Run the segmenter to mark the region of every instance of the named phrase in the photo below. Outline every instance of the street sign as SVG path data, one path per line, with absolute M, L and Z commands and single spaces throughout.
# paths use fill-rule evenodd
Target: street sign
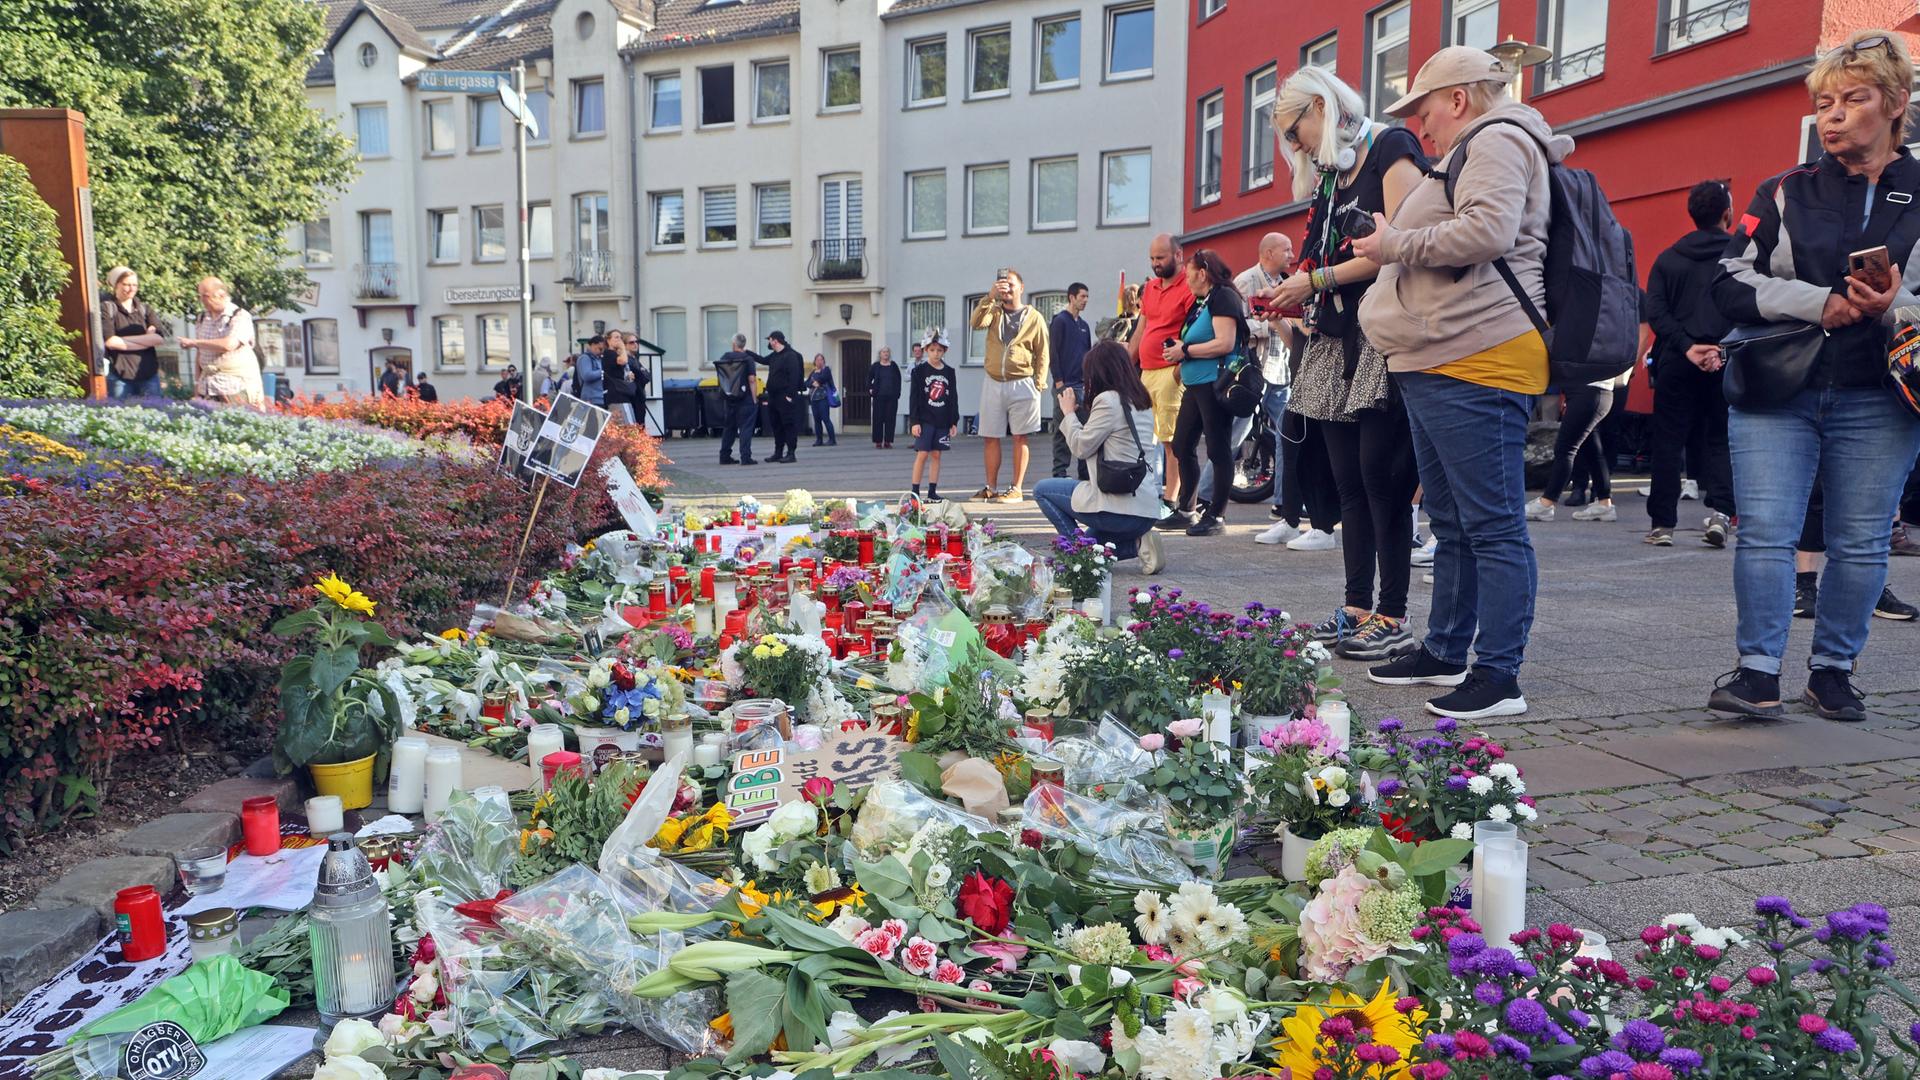
M 417 88 L 423 91 L 433 91 L 471 93 L 493 93 L 497 88 L 509 85 L 509 73 L 500 71 L 477 71 L 428 68 L 418 72 Z
M 524 98 L 508 83 L 502 82 L 498 87 L 498 96 L 503 106 L 509 114 L 526 127 L 528 136 L 536 139 L 540 137 L 537 118 L 528 109 Z

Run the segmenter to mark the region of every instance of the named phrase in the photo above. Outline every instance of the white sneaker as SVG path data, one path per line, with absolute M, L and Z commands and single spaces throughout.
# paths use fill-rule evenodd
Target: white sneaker
M 1650 485 L 1642 485 L 1637 490 L 1638 494 L 1643 497 L 1650 497 L 1652 489 Z
M 1410 557 L 1410 565 L 1417 566 L 1429 566 L 1433 564 L 1437 547 L 1437 538 L 1429 538 L 1424 545 L 1412 553 Z
M 1287 543 L 1303 535 L 1303 531 L 1283 520 L 1275 523 L 1255 537 L 1255 542 L 1264 545 L 1277 545 Z
M 1700 489 L 1697 481 L 1693 479 L 1684 479 L 1682 482 L 1681 499 L 1696 500 L 1700 499 Z
M 1537 499 L 1528 500 L 1525 511 L 1525 518 L 1529 521 L 1551 521 L 1555 519 L 1556 508 L 1554 504 L 1544 503 Z
M 1613 504 L 1590 503 L 1586 506 L 1579 508 L 1571 515 L 1574 520 L 1608 522 L 1617 521 L 1617 510 Z
M 1164 550 L 1160 533 L 1154 530 L 1149 530 L 1139 540 L 1139 555 L 1142 573 L 1147 576 L 1158 575 L 1164 568 L 1166 563 Z
M 1422 574 L 1422 581 L 1426 584 L 1433 584 L 1435 580 L 1435 574 L 1429 571 Z
M 1337 545 L 1334 537 L 1331 533 L 1311 528 L 1286 543 L 1287 549 L 1297 551 L 1322 551 L 1331 550 Z

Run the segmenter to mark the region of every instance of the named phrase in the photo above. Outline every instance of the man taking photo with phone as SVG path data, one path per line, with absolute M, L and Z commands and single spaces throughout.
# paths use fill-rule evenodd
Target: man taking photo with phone
M 986 331 L 985 374 L 981 398 L 979 432 L 985 442 L 984 460 L 987 482 L 974 497 L 1001 503 L 1016 503 L 1023 500 L 1023 484 L 1029 458 L 1027 437 L 1039 430 L 1042 396 L 1047 385 L 1049 366 L 1048 326 L 1037 310 L 1023 303 L 1024 281 L 1013 268 L 1001 268 L 990 292 L 975 305 L 970 323 L 973 328 Z M 1011 435 L 1013 445 L 1013 485 L 1003 490 L 998 487 L 1001 458 L 1001 440 Z

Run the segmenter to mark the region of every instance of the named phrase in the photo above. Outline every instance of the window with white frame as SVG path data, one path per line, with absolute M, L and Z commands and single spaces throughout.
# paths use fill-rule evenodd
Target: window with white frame
M 823 50 L 822 56 L 823 84 L 822 110 L 828 112 L 857 110 L 861 103 L 861 90 L 860 51 L 858 47 Z
M 1338 45 L 1338 33 L 1331 33 L 1310 43 L 1302 49 L 1302 66 L 1316 66 L 1328 71 L 1334 71 L 1337 67 Z
M 1568 85 L 1600 75 L 1605 69 L 1607 0 L 1544 0 L 1546 31 L 1544 44 L 1553 50 L 1553 57 L 1539 66 L 1541 86 L 1547 89 Z
M 702 190 L 702 247 L 732 247 L 737 245 L 738 236 L 737 217 L 737 189 L 733 187 Z
M 530 258 L 550 258 L 553 253 L 553 215 L 551 203 L 534 203 L 529 205 L 528 228 L 526 240 L 529 251 Z
M 1748 24 L 1750 0 L 1662 0 L 1660 37 L 1662 51 L 1677 49 L 1721 36 L 1743 28 Z
M 966 228 L 967 234 L 1002 233 L 1008 232 L 1010 212 L 1010 172 L 1007 163 L 973 166 L 967 168 L 967 207 Z
M 337 319 L 308 319 L 303 322 L 302 330 L 305 371 L 309 374 L 324 374 L 337 375 L 339 371 L 339 341 Z
M 771 333 L 778 331 L 789 339 L 793 338 L 793 315 L 791 306 L 781 305 L 762 305 L 754 309 L 756 336 L 752 341 L 763 344 Z
M 790 63 L 785 60 L 758 62 L 754 66 L 754 122 L 782 121 L 789 118 L 791 111 L 791 92 Z
M 482 315 L 479 319 L 480 336 L 482 344 L 480 370 L 485 371 L 498 370 L 505 367 L 510 360 L 511 353 L 508 318 L 504 315 Z
M 1058 312 L 1066 308 L 1068 301 L 1068 294 L 1063 291 L 1051 291 L 1033 294 L 1028 301 L 1049 323 Z
M 684 192 L 656 192 L 651 195 L 652 247 L 656 249 L 676 249 L 685 247 Z
M 385 104 L 353 105 L 357 146 L 360 156 L 368 158 L 386 157 L 389 153 L 388 108 Z
M 979 366 L 984 364 L 986 355 L 986 329 L 973 327 L 969 323 L 964 341 L 965 348 L 960 363 L 966 366 Z M 962 311 L 971 313 L 976 307 L 985 294 L 973 294 L 963 297 Z M 955 336 L 955 328 L 948 328 L 949 341 Z
M 556 317 L 551 314 L 535 313 L 532 318 L 531 345 L 534 363 L 558 361 L 558 343 Z
M 471 117 L 469 150 L 496 150 L 502 147 L 502 123 L 503 111 L 501 103 L 497 96 L 472 96 L 470 100 Z
M 428 211 L 430 261 L 437 263 L 455 262 L 459 260 L 460 239 L 459 214 L 457 210 L 447 209 Z
M 1154 9 L 1151 4 L 1113 7 L 1106 11 L 1106 29 L 1105 72 L 1107 80 L 1115 80 L 1150 77 L 1153 71 L 1154 53 Z
M 830 243 L 864 239 L 864 209 L 862 180 L 855 177 L 823 178 L 821 187 L 822 203 L 822 238 Z
M 1049 90 L 1077 86 L 1080 80 L 1081 60 L 1081 19 L 1076 15 L 1036 21 L 1035 73 L 1035 90 Z
M 549 89 L 544 88 L 526 91 L 526 100 L 528 112 L 534 126 L 529 130 L 528 137 L 530 143 L 541 144 L 548 142 L 551 136 L 550 119 L 552 95 Z
M 1226 0 L 1200 0 L 1199 11 L 1201 20 L 1205 20 L 1222 11 L 1226 8 Z
M 924 239 L 944 237 L 947 231 L 947 195 L 946 170 L 940 169 L 907 174 L 907 239 Z
M 595 253 L 608 251 L 610 247 L 610 230 L 609 199 L 606 193 L 579 194 L 574 199 L 576 232 L 574 246 L 575 253 Z
M 1149 219 L 1151 202 L 1151 150 L 1141 149 L 1106 153 L 1102 158 L 1102 209 L 1101 224 L 1106 225 L 1130 225 L 1145 224 Z
M 907 333 L 907 351 L 910 355 L 912 346 L 922 341 L 929 330 L 946 329 L 946 307 L 944 297 L 918 297 L 905 300 L 905 326 Z
M 680 368 L 692 368 L 700 365 L 688 350 L 686 310 L 679 308 L 657 308 L 652 310 L 653 342 L 661 348 L 666 362 Z
M 756 243 L 789 243 L 792 235 L 791 190 L 789 182 L 755 185 L 756 219 L 756 229 L 754 239 Z
M 731 306 L 711 306 L 702 309 L 705 352 L 707 356 L 717 357 L 731 349 L 733 337 L 740 332 L 738 307 Z
M 1450 44 L 1489 49 L 1498 42 L 1497 26 L 1499 13 L 1499 0 L 1452 0 L 1447 29 Z
M 969 98 L 1001 97 L 1010 93 L 1011 27 L 1001 27 L 969 31 Z
M 474 207 L 475 226 L 474 257 L 476 261 L 504 261 L 507 253 L 504 206 L 499 205 Z
M 604 84 L 602 79 L 574 80 L 573 87 L 572 131 L 575 136 L 604 135 L 606 128 Z
M 678 72 L 649 75 L 648 79 L 649 95 L 649 114 L 648 131 L 653 132 L 678 131 L 682 126 L 682 102 L 681 77 Z
M 1410 1 L 1402 2 L 1374 13 L 1369 18 L 1369 51 L 1368 112 L 1377 118 L 1385 118 L 1384 110 L 1406 92 L 1409 75 L 1410 41 Z
M 435 361 L 436 370 L 443 370 L 464 368 L 466 363 L 464 324 L 459 316 L 442 316 L 434 319 Z
M 1061 157 L 1033 161 L 1031 228 L 1036 231 L 1073 229 L 1077 224 L 1078 176 L 1078 161 L 1076 157 Z
M 1276 65 L 1264 68 L 1248 77 L 1243 186 L 1249 189 L 1265 185 L 1273 180 L 1275 173 L 1276 138 L 1273 126 L 1277 95 L 1278 76 Z
M 906 101 L 908 108 L 943 104 L 946 96 L 946 42 L 944 36 L 908 42 Z
M 703 68 L 698 71 L 700 94 L 700 126 L 704 128 L 730 126 L 735 119 L 734 65 L 727 65 Z
M 425 102 L 426 151 L 429 155 L 451 153 L 456 149 L 457 138 L 453 113 L 453 102 L 449 99 Z
M 1202 205 L 1218 200 L 1221 195 L 1221 174 L 1223 167 L 1224 121 L 1224 94 L 1215 93 L 1201 100 L 1198 107 L 1195 167 L 1196 199 Z
M 360 216 L 362 247 L 362 262 L 369 264 L 394 264 L 396 257 L 396 250 L 393 226 L 393 217 L 391 211 L 361 211 Z
M 302 231 L 302 241 L 303 261 L 306 266 L 313 267 L 331 266 L 333 262 L 333 250 L 330 218 L 323 217 L 304 224 Z

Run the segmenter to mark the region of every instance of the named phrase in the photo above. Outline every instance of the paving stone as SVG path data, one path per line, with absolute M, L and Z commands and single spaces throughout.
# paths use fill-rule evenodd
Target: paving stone
M 1529 794 L 1539 795 L 1631 787 L 1670 779 L 1670 775 L 1586 746 L 1565 746 L 1544 750 L 1517 751 L 1508 757 L 1523 770 Z
M 1753 892 L 1731 879 L 1727 870 L 1715 873 L 1692 873 L 1609 884 L 1556 893 L 1554 898 L 1614 937 L 1626 937 L 1674 912 L 1692 912 L 1704 923 L 1714 926 L 1737 925 L 1751 919 Z
M 1686 868 L 1678 865 L 1673 862 L 1647 856 L 1634 856 L 1618 860 L 1616 865 L 1640 878 L 1657 877 L 1687 872 Z
M 1755 792 L 1740 791 L 1726 795 L 1723 801 L 1744 810 L 1755 811 L 1777 804 L 1777 799 Z
M 89 907 L 105 919 L 111 919 L 115 895 L 121 889 L 143 884 L 154 886 L 164 899 L 176 884 L 174 862 L 168 857 L 125 855 L 88 860 L 74 867 L 58 880 L 41 891 L 31 903 L 35 909 L 52 909 L 76 905 Z
M 1787 821 L 1769 821 L 1757 827 L 1752 832 L 1778 840 L 1794 840 L 1817 832 L 1814 828 L 1809 826 Z
M 1809 809 L 1831 816 L 1847 811 L 1852 808 L 1849 802 L 1836 799 L 1820 797 L 1804 797 L 1797 801 Z
M 268 778 L 236 777 L 214 783 L 184 801 L 180 807 L 181 812 L 238 814 L 245 799 L 262 796 L 275 796 L 282 814 L 300 811 L 302 806 L 298 782 L 293 778 Z
M 1591 883 L 1589 879 L 1544 862 L 1536 862 L 1529 859 L 1529 884 L 1556 892 L 1566 889 L 1583 887 Z
M 138 855 L 172 855 L 190 848 L 208 845 L 226 847 L 238 841 L 241 835 L 238 818 L 233 813 L 175 813 L 153 819 L 130 830 L 114 841 L 116 847 L 125 852 Z
M 1758 895 L 1785 895 L 1802 914 L 1818 915 L 1859 902 L 1872 902 L 1891 907 L 1912 903 L 1920 897 L 1912 881 L 1885 863 L 1901 856 L 1873 856 L 1864 858 L 1837 860 L 1830 859 L 1796 865 L 1759 867 L 1726 872 L 1727 880 Z
M 1763 809 L 1760 814 L 1780 820 L 1810 825 L 1822 825 L 1833 819 L 1833 813 L 1819 810 L 1806 806 L 1791 804 L 1781 804 Z
M 1851 841 L 1829 836 L 1818 836 L 1799 841 L 1797 845 L 1828 859 L 1853 857 L 1866 854 L 1865 850 Z
M 1740 723 L 1736 738 L 1729 731 L 1670 727 L 1649 732 L 1610 736 L 1596 744 L 1608 754 L 1689 779 L 1725 772 L 1781 766 L 1802 767 L 1892 759 L 1911 755 L 1911 745 L 1875 733 L 1814 721 L 1789 721 L 1772 724 Z
M 1657 826 L 1654 831 L 1655 835 L 1665 837 L 1691 847 L 1700 847 L 1719 842 L 1719 835 L 1695 824 L 1682 822 Z
M 1891 853 L 1920 851 L 1920 837 L 1909 838 L 1894 834 L 1884 834 L 1877 836 L 1861 839 L 1859 843 L 1873 853 Z
M 1743 811 L 1735 811 L 1698 820 L 1703 828 L 1722 836 L 1753 829 L 1767 820 L 1755 814 Z
M 1813 861 L 1820 859 L 1818 855 L 1803 848 L 1787 845 L 1762 849 L 1763 853 L 1776 862 L 1781 863 L 1800 863 Z
M 1874 838 L 1881 835 L 1879 831 L 1856 823 L 1848 822 L 1841 822 L 1834 825 L 1825 835 L 1837 839 L 1853 841 L 1862 841 Z
M 1740 867 L 1755 867 L 1769 864 L 1772 860 L 1757 852 L 1736 844 L 1726 843 L 1719 843 L 1702 849 L 1702 853 L 1723 862 Z
M 65 906 L 41 910 L 29 909 L 0 913 L 0 1001 L 13 1001 L 64 968 L 99 941 L 102 925 L 101 914 L 91 906 Z

